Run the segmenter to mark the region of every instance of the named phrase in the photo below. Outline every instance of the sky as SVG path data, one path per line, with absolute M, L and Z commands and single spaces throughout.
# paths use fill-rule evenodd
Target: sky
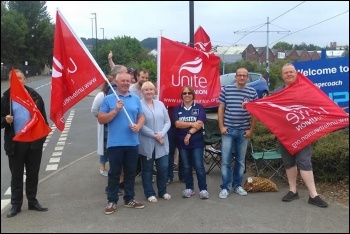
M 256 47 L 267 46 L 271 47 L 278 42 L 285 42 L 298 45 L 302 43 L 311 44 L 322 47 L 329 46 L 331 42 L 336 42 L 340 46 L 349 45 L 349 1 L 279 1 L 275 2 L 267 1 L 194 1 L 193 20 L 194 32 L 199 26 L 203 27 L 211 39 L 212 45 L 226 46 L 251 44 Z M 52 18 L 52 23 L 56 22 L 56 11 L 59 10 L 78 37 L 95 38 L 95 13 L 97 20 L 97 38 L 102 39 L 112 39 L 116 37 L 129 36 L 140 41 L 150 37 L 157 37 L 162 36 L 175 41 L 190 42 L 190 18 L 189 1 L 127 1 L 86 1 L 82 2 L 74 1 L 46 1 L 47 10 Z

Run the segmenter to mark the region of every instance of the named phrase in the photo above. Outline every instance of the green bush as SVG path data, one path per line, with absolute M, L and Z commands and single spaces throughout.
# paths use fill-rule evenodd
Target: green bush
M 313 155 L 312 160 L 314 171 L 314 175 L 317 180 L 324 182 L 338 182 L 340 181 L 348 183 L 349 181 L 349 127 L 329 134 L 319 139 L 313 143 Z
M 319 139 L 312 144 L 313 151 L 312 160 L 315 180 L 319 182 L 342 182 L 349 183 L 349 127 L 341 130 L 333 132 Z M 253 143 L 255 152 L 266 149 L 276 148 L 276 137 L 260 122 L 258 122 L 255 130 L 251 139 Z

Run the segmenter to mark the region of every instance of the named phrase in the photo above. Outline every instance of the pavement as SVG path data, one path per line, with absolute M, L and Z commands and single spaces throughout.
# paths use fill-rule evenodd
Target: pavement
M 179 182 L 176 172 L 174 182 L 167 186 L 168 193 L 172 195 L 172 199 L 168 201 L 160 198 L 157 203 L 151 203 L 147 201 L 143 193 L 141 177 L 136 177 L 135 188 L 136 200 L 145 204 L 144 210 L 123 207 L 123 200 L 121 196 L 118 203 L 116 212 L 110 215 L 104 215 L 104 209 L 107 204 L 107 199 L 104 190 L 108 179 L 99 174 L 99 163 L 96 150 L 63 167 L 39 181 L 39 185 L 37 198 L 42 205 L 49 208 L 48 212 L 29 211 L 25 201 L 22 207 L 22 212 L 12 218 L 5 217 L 10 208 L 10 204 L 2 210 L 1 219 L 1 233 L 8 233 L 101 233 L 115 232 L 120 233 L 133 233 L 138 232 L 151 233 L 228 233 L 232 232 L 253 233 L 349 233 L 349 207 L 329 200 L 329 208 L 321 208 L 308 204 L 308 191 L 302 188 L 298 189 L 300 198 L 291 202 L 282 202 L 281 198 L 288 192 L 288 186 L 280 181 L 275 181 L 279 189 L 279 192 L 268 192 L 250 193 L 246 196 L 241 196 L 232 192 L 226 199 L 220 199 L 218 195 L 220 191 L 221 177 L 220 170 L 216 167 L 207 176 L 207 181 L 210 198 L 206 200 L 200 200 L 195 174 L 194 178 L 196 195 L 190 198 L 182 198 L 182 192 L 185 188 L 184 183 Z M 246 172 L 245 177 L 254 176 L 251 172 Z

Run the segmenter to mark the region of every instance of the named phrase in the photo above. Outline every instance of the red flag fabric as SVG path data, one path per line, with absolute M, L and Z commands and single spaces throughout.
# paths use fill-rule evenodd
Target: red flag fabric
M 51 103 L 50 114 L 50 118 L 61 132 L 64 128 L 65 122 L 64 113 L 69 109 L 103 83 L 105 79 L 103 72 L 98 65 L 82 41 L 77 37 L 64 18 L 61 13 L 57 9 L 56 16 L 56 21 L 54 39 L 54 46 L 52 70 Z
M 209 52 L 212 50 L 212 46 L 211 41 L 209 36 L 201 26 L 199 26 L 194 35 L 194 48 L 195 48 L 201 51 L 205 52 Z
M 294 83 L 283 90 L 268 97 L 251 102 L 246 105 L 247 111 L 258 118 L 281 142 L 292 155 L 296 153 L 321 137 L 333 131 L 349 126 L 349 115 L 329 98 L 321 89 L 316 86 L 306 77 L 302 73 L 298 72 L 297 79 Z
M 46 136 L 51 132 L 51 128 L 48 126 L 39 110 L 36 106 L 33 100 L 27 91 L 19 80 L 16 73 L 14 69 L 12 68 L 11 78 L 10 83 L 10 96 L 11 100 L 15 101 L 24 107 L 29 111 L 31 118 L 19 132 L 14 136 L 13 140 L 23 142 L 29 142 L 37 140 Z
M 221 90 L 219 68 L 220 58 L 213 54 L 209 54 L 168 39 L 163 37 L 161 37 L 159 45 L 160 46 L 158 60 L 159 65 L 158 67 L 159 77 L 158 81 L 159 99 L 167 106 L 177 106 L 182 102 L 180 93 L 183 86 L 190 85 L 194 88 L 196 94 L 195 101 L 201 104 L 205 107 L 218 106 L 218 99 Z

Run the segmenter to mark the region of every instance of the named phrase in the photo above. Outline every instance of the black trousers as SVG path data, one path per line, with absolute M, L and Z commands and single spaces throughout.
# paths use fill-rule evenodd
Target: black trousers
M 35 149 L 31 149 L 31 144 L 26 142 L 16 142 L 15 151 L 14 155 L 9 156 L 9 165 L 11 173 L 11 202 L 12 206 L 21 207 L 23 202 L 23 182 L 24 166 L 26 169 L 26 181 L 25 186 L 26 194 L 28 201 L 28 205 L 34 205 L 38 203 L 36 198 L 38 185 L 38 180 L 40 167 L 42 156 L 42 147 Z

